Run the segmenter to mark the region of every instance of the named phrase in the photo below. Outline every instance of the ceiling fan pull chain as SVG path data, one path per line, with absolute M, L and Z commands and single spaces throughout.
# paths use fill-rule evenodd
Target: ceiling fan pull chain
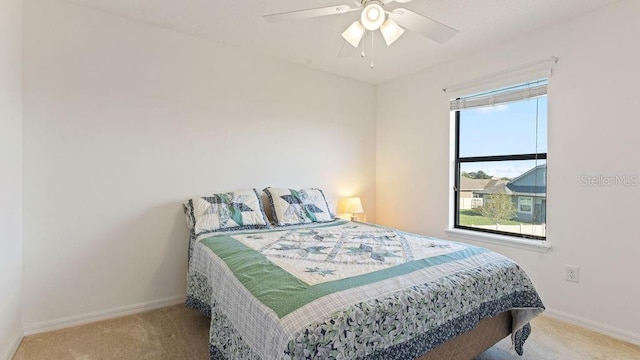
M 371 31 L 371 62 L 370 67 L 373 71 L 375 65 L 374 64 L 375 59 L 374 46 L 374 33 L 375 32 Z

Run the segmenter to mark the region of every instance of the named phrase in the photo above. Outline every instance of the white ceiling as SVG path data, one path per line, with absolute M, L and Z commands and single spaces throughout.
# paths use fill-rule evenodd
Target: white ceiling
M 371 55 L 363 59 L 353 50 L 353 56 L 337 57 L 344 40 L 340 35 L 359 16 L 359 12 L 308 19 L 294 22 L 268 23 L 262 19 L 262 15 L 304 9 L 345 4 L 354 6 L 353 0 L 103 0 L 65 0 L 78 4 L 146 23 L 255 51 L 284 60 L 373 84 L 380 83 L 412 73 L 427 67 L 473 53 L 484 48 L 594 9 L 617 0 L 415 0 L 406 4 L 390 3 L 384 7 L 388 10 L 398 7 L 404 7 L 457 29 L 461 32 L 447 43 L 442 45 L 409 31 L 390 47 L 386 46 L 379 35 L 374 43 L 375 67 L 373 71 L 369 66 Z

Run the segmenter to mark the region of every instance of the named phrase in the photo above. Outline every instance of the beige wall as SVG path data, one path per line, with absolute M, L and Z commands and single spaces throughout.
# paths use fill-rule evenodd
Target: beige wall
M 185 294 L 186 261 L 188 235 L 180 203 L 192 196 L 249 187 L 283 186 L 324 188 L 334 205 L 341 196 L 361 195 L 368 219 L 375 219 L 374 196 L 375 159 L 374 90 L 372 86 L 277 61 L 267 57 L 87 9 L 57 0 L 27 0 L 25 8 L 24 67 L 24 187 L 25 191 L 24 244 L 24 319 L 26 331 L 33 332 L 134 307 L 177 301 Z
M 22 237 L 21 230 L 22 220 L 22 174 L 21 143 L 22 119 L 22 2 L 18 0 L 0 0 L 0 359 L 9 359 L 15 350 L 22 335 L 21 309 Z
M 640 11 L 640 1 L 631 0 L 617 2 L 609 6 L 458 60 L 379 86 L 376 97 L 385 100 L 377 103 L 377 151 L 376 202 L 378 222 L 408 230 L 446 238 L 450 212 L 450 178 L 433 174 L 449 174 L 451 154 L 449 100 L 441 89 L 449 85 L 552 56 L 560 57 L 549 86 L 548 167 L 548 195 L 547 234 L 553 250 L 545 254 L 496 245 L 481 244 L 512 257 L 529 273 L 540 292 L 550 314 L 639 343 L 640 331 L 635 299 L 640 298 L 640 285 L 635 267 L 640 249 L 639 235 L 635 225 L 640 214 L 637 204 L 640 194 L 639 186 L 583 186 L 582 176 L 639 176 L 640 170 L 638 137 L 640 124 L 633 107 L 638 96 L 640 49 L 632 39 L 640 30 L 637 15 Z M 579 266 L 581 281 L 577 284 L 564 281 L 566 264 Z

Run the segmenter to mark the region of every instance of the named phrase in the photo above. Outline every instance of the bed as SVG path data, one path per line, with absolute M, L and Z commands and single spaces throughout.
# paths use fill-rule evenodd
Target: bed
M 527 275 L 516 263 L 501 255 L 480 247 L 413 234 L 382 226 L 335 219 L 321 190 L 266 188 L 276 227 L 266 216 L 260 195 L 253 189 L 191 199 L 184 205 L 190 230 L 189 255 L 186 305 L 203 313 L 211 319 L 209 343 L 211 359 L 417 359 L 472 359 L 510 333 L 516 353 L 522 355 L 524 343 L 531 330 L 529 321 L 544 310 L 542 302 Z

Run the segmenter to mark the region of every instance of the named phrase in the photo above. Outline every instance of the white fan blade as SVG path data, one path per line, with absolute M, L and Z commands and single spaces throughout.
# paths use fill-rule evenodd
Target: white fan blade
M 456 35 L 459 31 L 455 29 L 429 18 L 406 9 L 402 8 L 398 8 L 393 10 L 389 13 L 389 17 L 403 27 L 418 33 L 439 43 L 444 44 Z
M 384 0 L 383 2 L 385 5 L 392 2 L 403 3 L 407 3 L 412 1 L 414 0 Z
M 318 8 L 302 10 L 280 13 L 265 15 L 263 17 L 266 21 L 271 22 L 275 22 L 291 20 L 296 20 L 315 17 L 340 14 L 358 10 L 361 8 L 353 7 L 346 5 L 337 5 L 328 7 Z

